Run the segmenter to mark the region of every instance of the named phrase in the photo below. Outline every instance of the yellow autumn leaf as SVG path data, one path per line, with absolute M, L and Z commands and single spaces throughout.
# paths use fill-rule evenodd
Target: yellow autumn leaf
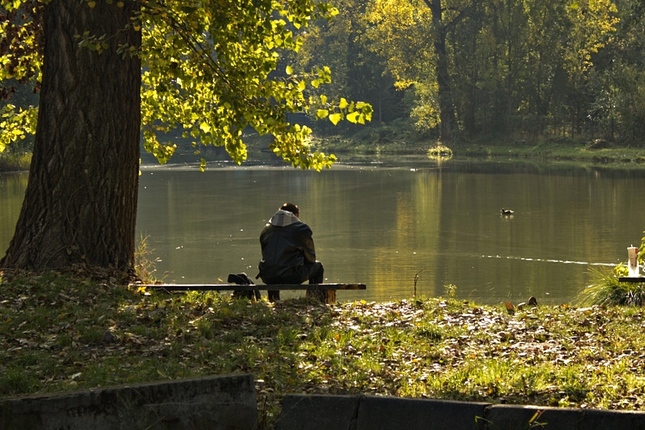
M 351 112 L 353 113 L 349 113 L 346 118 L 347 120 L 348 121 L 355 124 L 358 122 L 359 118 L 359 113 L 357 112 Z
M 317 118 L 321 119 L 327 117 L 329 113 L 327 109 L 318 109 L 316 112 L 316 114 Z
M 329 118 L 332 123 L 332 124 L 337 125 L 338 123 L 342 118 L 342 114 L 338 113 L 334 113 L 329 116 Z

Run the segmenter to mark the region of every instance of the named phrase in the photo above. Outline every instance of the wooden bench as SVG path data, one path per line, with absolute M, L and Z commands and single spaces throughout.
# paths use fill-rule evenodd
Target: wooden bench
M 314 296 L 318 297 L 325 303 L 332 303 L 336 301 L 336 290 L 365 290 L 367 285 L 360 283 L 332 283 L 310 284 L 273 284 L 269 285 L 261 284 L 257 285 L 233 284 L 228 283 L 226 284 L 136 284 L 137 286 L 152 290 L 168 292 L 207 291 L 234 291 L 239 292 L 248 291 L 252 292 L 266 290 L 280 291 L 285 290 L 304 290 L 310 292 L 315 292 Z

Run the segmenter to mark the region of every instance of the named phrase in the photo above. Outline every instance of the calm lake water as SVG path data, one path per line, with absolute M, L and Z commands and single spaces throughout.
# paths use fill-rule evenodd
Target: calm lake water
M 410 159 L 403 163 L 361 163 L 341 165 L 320 173 L 266 166 L 232 167 L 229 163 L 211 167 L 203 174 L 194 167 L 142 166 L 138 219 L 139 236 L 147 236 L 154 257 L 158 257 L 157 274 L 167 282 L 211 283 L 225 280 L 228 273 L 243 272 L 255 277 L 260 253 L 258 234 L 278 206 L 288 200 L 301 206 L 301 218 L 313 228 L 318 257 L 325 265 L 327 282 L 366 282 L 367 291 L 338 293 L 339 300 L 362 299 L 380 301 L 413 297 L 415 289 L 418 296 L 446 295 L 445 285 L 454 284 L 458 297 L 483 303 L 522 302 L 534 295 L 540 303 L 569 303 L 590 280 L 590 269 L 606 269 L 626 259 L 626 246 L 639 245 L 645 228 L 641 214 L 645 213 L 645 169 L 621 170 L 548 166 L 514 162 L 450 161 L 439 165 L 427 159 Z M 5 250 L 11 238 L 26 184 L 26 175 L 0 175 L 0 249 Z M 513 217 L 500 216 L 501 207 L 515 210 Z

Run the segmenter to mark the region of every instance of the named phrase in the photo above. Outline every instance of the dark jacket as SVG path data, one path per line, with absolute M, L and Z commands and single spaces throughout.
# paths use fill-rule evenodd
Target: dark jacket
M 299 220 L 293 213 L 279 209 L 273 216 L 262 231 L 260 237 L 262 252 L 262 259 L 259 264 L 259 275 L 266 284 L 288 283 L 298 284 L 307 280 L 310 270 L 309 266 L 316 261 L 315 249 L 311 230 L 308 225 Z

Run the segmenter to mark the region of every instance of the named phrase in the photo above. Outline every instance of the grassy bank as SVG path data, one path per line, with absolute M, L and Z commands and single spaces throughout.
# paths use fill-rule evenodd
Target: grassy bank
M 160 295 L 121 286 L 72 280 L 51 275 L 20 279 L 0 284 L 0 397 L 214 374 L 251 373 L 256 379 L 260 417 L 265 428 L 275 419 L 283 393 L 368 394 L 594 408 L 645 410 L 645 337 L 636 335 L 645 327 L 645 313 L 642 308 L 548 306 L 522 307 L 510 315 L 504 306 L 483 306 L 451 299 L 433 298 L 385 303 L 358 302 L 324 305 L 298 298 L 275 303 L 234 300 L 219 294 Z
M 512 159 L 547 162 L 554 161 L 590 165 L 588 164 L 634 167 L 645 166 L 645 147 L 632 147 L 600 140 L 570 139 L 559 138 L 549 139 L 517 139 L 506 138 L 497 140 L 491 139 L 465 140 L 457 139 L 447 144 L 456 158 L 495 159 Z M 428 150 L 437 146 L 436 136 L 417 132 L 405 121 L 397 121 L 393 123 L 380 126 L 360 127 L 355 133 L 349 134 L 325 136 L 319 135 L 312 138 L 312 147 L 323 152 L 336 154 L 340 160 L 355 156 L 366 159 L 373 159 L 381 155 L 399 156 L 412 155 L 428 155 Z M 0 172 L 28 170 L 31 158 L 31 153 L 11 153 L 5 150 L 0 156 Z M 193 150 L 180 149 L 171 162 L 198 164 L 202 157 L 220 160 L 223 156 L 223 148 L 209 148 L 196 156 Z M 265 154 L 271 142 L 271 137 L 251 134 L 244 138 L 250 149 L 251 159 L 261 153 L 260 159 L 275 160 Z M 147 153 L 143 155 L 144 162 L 156 163 L 154 157 Z
M 640 166 L 645 164 L 645 148 L 635 148 L 600 144 L 599 146 L 592 142 L 577 141 L 552 141 L 528 142 L 522 141 L 497 145 L 491 145 L 475 144 L 471 145 L 459 144 L 454 147 L 455 154 L 461 154 L 467 157 L 498 157 L 548 161 L 567 161 L 588 164 L 615 165 L 627 165 Z
M 629 146 L 597 139 L 542 138 L 538 137 L 523 138 L 517 139 L 508 137 L 496 139 L 487 138 L 471 139 L 457 139 L 446 144 L 452 150 L 455 157 L 466 158 L 511 158 L 527 160 L 552 161 L 567 161 L 588 164 L 621 165 L 643 165 L 645 161 L 645 147 Z M 437 144 L 436 136 L 417 132 L 405 121 L 396 121 L 391 124 L 361 128 L 352 135 L 336 136 L 328 136 L 314 139 L 314 147 L 327 153 L 334 153 L 339 155 L 352 154 L 366 154 L 370 155 L 389 154 L 399 155 L 410 154 L 426 154 L 428 150 Z
M 28 171 L 31 160 L 31 153 L 13 153 L 7 150 L 0 153 L 0 173 L 5 172 Z

